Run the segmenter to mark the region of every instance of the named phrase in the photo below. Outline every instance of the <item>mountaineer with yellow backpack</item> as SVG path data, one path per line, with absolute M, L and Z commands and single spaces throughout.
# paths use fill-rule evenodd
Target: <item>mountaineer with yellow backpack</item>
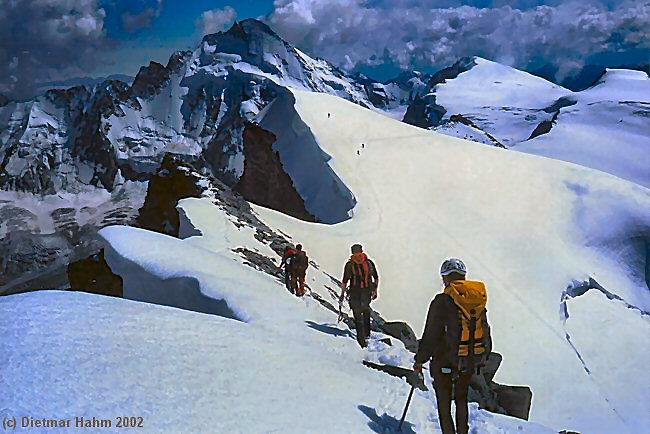
M 487 292 L 483 282 L 465 280 L 467 271 L 464 262 L 455 258 L 451 258 L 443 262 L 440 272 L 445 286 L 444 291 L 436 296 L 430 305 L 423 335 L 421 339 L 413 368 L 416 373 L 421 373 L 423 364 L 430 360 L 430 369 L 437 401 L 440 424 L 443 434 L 467 434 L 469 429 L 468 422 L 468 406 L 467 397 L 469 384 L 473 373 L 483 366 L 491 351 L 492 344 L 486 310 Z M 451 415 L 451 404 L 452 398 L 456 403 L 456 430 Z

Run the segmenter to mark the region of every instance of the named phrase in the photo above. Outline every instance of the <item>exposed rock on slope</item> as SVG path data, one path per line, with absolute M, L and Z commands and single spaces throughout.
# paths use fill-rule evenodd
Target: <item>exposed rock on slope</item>
M 291 178 L 284 170 L 278 152 L 273 150 L 273 144 L 276 139 L 275 135 L 252 123 L 246 123 L 243 135 L 244 149 L 244 171 L 235 188 L 244 198 L 253 203 L 273 209 L 306 221 L 317 221 L 305 208 L 304 201 L 296 191 Z
M 98 252 L 101 246 L 97 239 L 97 231 L 102 227 L 115 224 L 130 224 L 134 222 L 144 198 L 143 185 L 127 183 L 110 194 L 102 189 L 93 189 L 77 194 L 62 193 L 56 196 L 43 197 L 36 195 L 0 191 L 0 294 L 47 288 L 64 288 L 68 286 L 66 271 L 68 263 L 82 259 Z
M 67 268 L 67 273 L 70 286 L 70 290 L 122 297 L 123 291 L 122 278 L 112 272 L 106 263 L 103 249 L 99 253 L 92 255 L 85 259 L 70 263 Z
M 208 187 L 204 182 L 201 186 L 203 178 L 187 165 L 182 165 L 180 159 L 168 153 L 163 159 L 161 166 L 155 176 L 151 179 L 145 200 L 135 224 L 142 228 L 173 236 L 178 237 L 180 224 L 176 205 L 180 199 L 191 197 L 200 197 L 202 192 Z
M 474 58 L 466 57 L 460 59 L 453 65 L 437 72 L 427 81 L 426 88 L 422 93 L 425 95 L 416 95 L 409 103 L 403 122 L 423 128 L 433 128 L 439 126 L 447 111 L 445 107 L 436 102 L 435 86 L 448 80 L 456 78 L 460 74 L 469 70 L 476 65 Z

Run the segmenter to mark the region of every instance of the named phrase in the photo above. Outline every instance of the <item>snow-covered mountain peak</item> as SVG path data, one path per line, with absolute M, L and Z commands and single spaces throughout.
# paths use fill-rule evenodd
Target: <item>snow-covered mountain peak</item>
M 372 83 L 359 83 L 324 60 L 313 59 L 285 42 L 265 24 L 255 20 L 244 20 L 233 25 L 228 31 L 205 36 L 195 51 L 180 51 L 173 54 L 166 65 L 154 62 L 142 67 L 131 85 L 116 80 L 106 81 L 96 85 L 53 90 L 30 102 L 6 104 L 0 110 L 0 168 L 4 170 L 0 185 L 36 192 L 77 191 L 80 184 L 92 183 L 110 189 L 117 179 L 143 180 L 154 170 L 166 152 L 188 155 L 195 158 L 203 154 L 218 175 L 224 174 L 230 184 L 236 183 L 243 171 L 242 138 L 244 123 L 248 122 L 286 87 L 334 94 L 367 107 L 382 107 L 399 99 L 380 87 L 376 89 Z
M 572 162 L 607 172 L 645 186 L 650 186 L 650 153 L 648 149 L 648 140 L 650 105 L 650 79 L 645 72 L 621 69 L 608 69 L 592 87 L 580 92 L 575 92 L 531 74 L 481 57 L 462 58 L 453 65 L 436 73 L 429 82 L 424 96 L 411 101 L 403 119 L 404 122 L 450 135 L 494 146 L 514 149 Z
M 227 31 L 205 36 L 189 63 L 184 83 L 192 87 L 192 80 L 204 81 L 206 77 L 211 79 L 224 80 L 230 75 L 251 74 L 253 81 L 268 80 L 272 83 L 281 86 L 319 92 L 331 93 L 367 107 L 388 105 L 391 99 L 396 99 L 382 90 L 376 98 L 373 85 L 343 72 L 325 60 L 313 58 L 287 43 L 262 22 L 252 19 L 237 22 Z
M 643 71 L 634 70 L 626 69 L 607 68 L 604 74 L 599 81 L 607 81 L 609 82 L 617 80 L 629 80 L 648 81 L 649 78 L 647 73 Z
M 257 61 L 250 62 L 258 65 L 263 58 L 264 53 L 272 53 L 281 55 L 294 50 L 292 46 L 279 37 L 275 32 L 263 22 L 253 19 L 247 19 L 239 22 L 235 22 L 231 28 L 224 32 L 220 32 L 204 36 L 201 46 L 206 47 L 214 47 L 214 51 L 224 53 L 235 54 L 240 56 L 245 59 L 247 58 L 251 59 L 257 56 Z
M 443 83 L 448 80 L 456 80 L 460 75 L 466 76 L 470 70 L 472 79 L 477 79 L 485 81 L 490 78 L 496 77 L 495 80 L 502 82 L 497 84 L 504 84 L 510 82 L 524 84 L 536 83 L 541 84 L 549 84 L 548 81 L 521 70 L 478 56 L 468 56 L 459 58 L 453 65 L 442 69 L 434 74 L 428 84 L 432 90 L 436 85 Z
M 474 65 L 465 63 L 467 69 L 460 72 L 455 78 L 444 83 L 437 84 L 435 89 L 439 101 L 453 94 L 456 98 L 465 99 L 467 104 L 475 106 L 498 105 L 506 107 L 527 107 L 533 99 L 538 101 L 540 108 L 571 92 L 560 86 L 528 73 L 493 61 L 478 57 L 471 58 Z
M 625 101 L 650 102 L 650 77 L 646 73 L 642 71 L 618 69 L 607 69 L 603 75 L 591 87 L 579 93 L 583 97 L 591 100 L 606 101 Z
M 537 76 L 480 57 L 467 57 L 459 59 L 454 65 L 437 72 L 429 81 L 424 96 L 413 100 L 404 117 L 404 122 L 424 128 L 435 128 L 446 134 L 476 141 L 500 147 L 507 147 L 529 138 L 538 125 L 553 116 L 546 109 L 553 106 L 561 98 L 572 92 Z
M 604 171 L 650 188 L 650 141 L 648 137 L 650 130 L 650 79 L 647 74 L 641 71 L 608 69 L 594 85 L 584 91 L 572 93 L 569 97 L 573 103 L 558 107 L 556 113 L 540 134 L 516 146 L 516 150 L 537 154 L 572 162 Z
M 301 65 L 295 49 L 283 40 L 265 24 L 252 18 L 234 24 L 228 31 L 204 36 L 200 45 L 195 62 L 196 67 L 203 68 L 210 66 L 221 66 L 225 64 L 243 62 L 256 67 L 263 73 L 279 77 L 288 76 L 299 79 L 303 77 Z

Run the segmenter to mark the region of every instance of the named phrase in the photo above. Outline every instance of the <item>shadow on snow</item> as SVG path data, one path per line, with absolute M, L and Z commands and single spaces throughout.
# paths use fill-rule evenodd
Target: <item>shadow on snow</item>
M 337 327 L 325 324 L 319 324 L 312 321 L 306 321 L 306 324 L 311 328 L 320 332 L 328 334 L 333 336 L 340 337 L 354 337 L 349 330 L 341 329 Z
M 380 416 L 377 414 L 376 409 L 363 405 L 359 405 L 358 407 L 361 412 L 369 418 L 368 427 L 376 433 L 382 434 L 389 433 L 397 433 L 397 429 L 399 424 L 399 420 L 385 413 Z M 406 421 L 402 424 L 402 429 L 398 433 L 412 434 L 416 433 L 413 429 L 413 425 Z

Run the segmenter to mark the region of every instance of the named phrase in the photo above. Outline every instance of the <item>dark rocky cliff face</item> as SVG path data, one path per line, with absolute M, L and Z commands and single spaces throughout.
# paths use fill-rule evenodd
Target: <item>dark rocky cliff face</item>
M 145 200 L 136 223 L 136 226 L 149 230 L 173 236 L 178 237 L 179 227 L 179 216 L 176 206 L 180 199 L 191 197 L 200 197 L 205 188 L 198 185 L 200 180 L 197 173 L 191 170 L 179 157 L 166 154 L 156 175 L 151 179 Z
M 71 124 L 79 123 L 77 133 L 73 136 L 72 156 L 81 162 L 86 162 L 92 169 L 92 178 L 86 183 L 112 191 L 114 182 L 118 172 L 118 164 L 113 147 L 101 126 L 102 120 L 119 111 L 119 101 L 126 99 L 127 88 L 124 83 L 117 81 L 109 81 L 95 87 L 93 98 L 88 101 L 89 108 L 85 110 L 83 116 L 70 120 Z
M 146 99 L 155 95 L 160 89 L 170 78 L 170 70 L 161 64 L 151 61 L 148 66 L 141 67 L 133 83 L 129 92 L 131 97 L 138 97 Z M 174 63 L 179 56 L 177 55 L 170 57 L 170 64 Z
M 284 170 L 278 153 L 273 150 L 272 146 L 275 140 L 275 135 L 251 123 L 246 123 L 243 134 L 244 142 L 245 167 L 243 174 L 235 188 L 245 199 L 255 204 L 279 211 L 299 219 L 312 222 L 317 221 L 306 209 L 302 198 L 297 192 L 291 179 Z
M 119 297 L 123 297 L 123 282 L 121 277 L 113 273 L 108 266 L 104 258 L 104 249 L 86 258 L 69 264 L 67 269 L 67 273 L 70 286 L 70 290 L 88 292 L 92 293 Z
M 474 59 L 470 57 L 466 57 L 460 59 L 453 65 L 436 72 L 430 79 L 427 84 L 425 95 L 421 97 L 417 96 L 412 100 L 407 109 L 403 122 L 426 129 L 438 126 L 446 113 L 447 109 L 436 102 L 435 89 L 436 85 L 443 83 L 447 80 L 452 79 L 476 66 Z
M 133 225 L 149 230 L 177 237 L 179 233 L 179 216 L 176 206 L 179 200 L 188 197 L 200 197 L 202 192 L 206 189 L 205 179 L 187 163 L 183 162 L 179 156 L 168 154 L 163 159 L 160 169 L 151 179 L 145 200 Z M 66 267 L 70 290 L 81 291 L 99 294 L 123 297 L 123 283 L 122 278 L 112 272 L 104 258 L 104 250 L 99 248 L 90 255 L 80 260 L 71 263 Z
M 477 65 L 473 57 L 462 57 L 450 67 L 444 68 L 434 74 L 431 78 L 427 85 L 430 91 L 438 84 L 443 83 L 446 81 L 445 80 L 457 78 L 461 73 L 468 71 Z
M 435 102 L 435 96 L 425 97 L 416 96 L 409 105 L 402 122 L 422 128 L 429 128 L 438 126 L 446 111 L 446 109 Z

